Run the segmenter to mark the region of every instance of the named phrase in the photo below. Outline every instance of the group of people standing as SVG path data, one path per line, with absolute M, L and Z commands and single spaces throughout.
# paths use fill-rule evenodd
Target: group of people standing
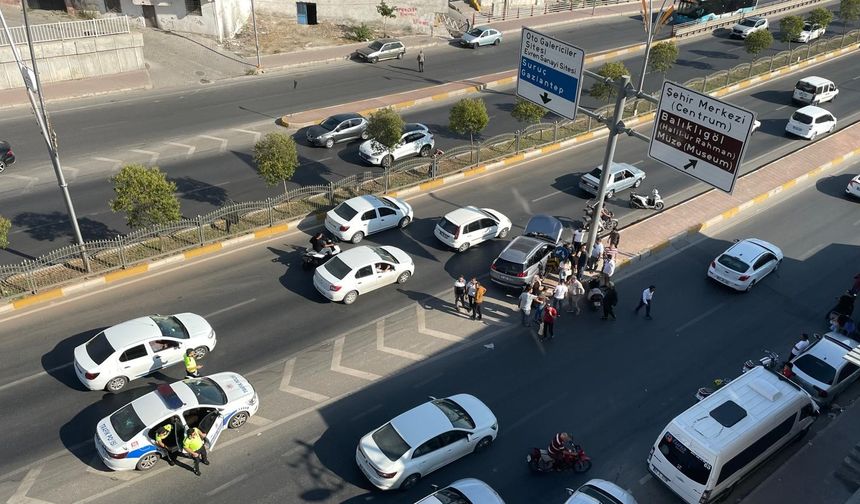
M 455 308 L 459 312 L 461 306 L 466 309 L 466 313 L 471 313 L 471 320 L 482 320 L 482 306 L 487 289 L 474 277 L 467 282 L 462 274 L 455 282 L 454 286 L 455 296 Z

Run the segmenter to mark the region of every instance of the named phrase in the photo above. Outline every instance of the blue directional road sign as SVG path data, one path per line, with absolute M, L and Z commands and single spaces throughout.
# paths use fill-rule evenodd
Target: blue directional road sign
M 516 92 L 519 97 L 542 106 L 558 115 L 574 120 L 580 95 L 585 56 L 584 50 L 523 26 L 522 32 L 520 60 Z

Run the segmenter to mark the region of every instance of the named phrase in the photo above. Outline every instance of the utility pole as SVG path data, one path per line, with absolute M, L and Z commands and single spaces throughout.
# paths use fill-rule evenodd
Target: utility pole
M 30 103 L 48 150 L 58 183 L 62 193 L 76 242 L 79 248 L 84 267 L 87 273 L 91 272 L 91 265 L 85 248 L 66 180 L 63 174 L 57 149 L 56 135 L 51 125 L 45 107 L 33 45 L 25 0 L 21 2 L 28 45 L 31 56 L 32 70 L 25 66 L 7 25 L 5 18 L 0 11 L 0 19 L 22 77 Z M 38 107 L 35 100 L 34 92 L 38 95 Z
M 640 73 L 640 77 L 637 89 L 642 92 L 644 84 L 653 39 L 663 26 L 668 20 L 675 7 L 671 4 L 667 10 L 666 5 L 667 0 L 663 0 L 661 5 L 657 22 L 653 22 L 652 0 L 648 0 L 647 6 L 643 0 L 643 6 L 646 10 L 643 14 L 643 20 L 646 36 L 646 45 L 642 68 Z
M 256 48 L 257 70 L 260 70 L 262 67 L 258 34 L 255 12 L 255 7 L 254 0 L 251 0 L 251 12 L 255 43 Z

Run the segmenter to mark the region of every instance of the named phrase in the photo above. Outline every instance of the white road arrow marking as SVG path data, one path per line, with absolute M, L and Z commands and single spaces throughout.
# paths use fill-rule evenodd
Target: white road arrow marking
M 132 152 L 138 153 L 150 156 L 149 165 L 155 165 L 157 160 L 160 155 L 160 153 L 152 151 L 145 150 L 139 149 L 131 149 L 131 153 Z
M 387 353 L 415 361 L 423 360 L 427 356 L 394 348 L 386 347 L 384 341 L 384 319 L 377 320 L 377 350 L 383 352 Z
M 196 150 L 196 146 L 173 142 L 167 142 L 165 143 L 169 145 L 187 149 L 186 158 L 188 158 L 192 156 Z
M 341 337 L 334 341 L 334 345 L 331 369 L 333 371 L 369 381 L 373 381 L 378 380 L 382 376 L 372 373 L 345 367 L 340 364 L 342 359 L 345 342 L 345 337 Z
M 254 136 L 254 143 L 259 142 L 260 138 L 261 138 L 263 133 L 250 130 L 235 128 L 231 130 L 234 131 L 249 134 Z
M 30 470 L 24 478 L 14 494 L 7 500 L 7 504 L 51 504 L 46 501 L 33 498 L 26 495 L 32 487 L 44 466 L 40 466 Z
M 454 342 L 459 342 L 464 340 L 463 337 L 427 328 L 425 318 L 425 313 L 422 307 L 416 304 L 416 315 L 419 333 Z
M 223 138 L 216 137 L 208 135 L 196 135 L 200 138 L 203 138 L 216 141 L 221 143 L 219 150 L 221 152 L 222 152 L 226 151 L 228 140 Z
M 294 358 L 289 360 L 285 364 L 284 371 L 279 389 L 280 391 L 301 397 L 314 402 L 322 402 L 328 400 L 328 396 L 310 391 L 291 386 L 290 383 L 294 369 L 296 359 Z

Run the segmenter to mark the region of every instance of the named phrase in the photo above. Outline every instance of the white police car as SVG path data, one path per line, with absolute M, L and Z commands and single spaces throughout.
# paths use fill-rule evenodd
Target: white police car
M 170 448 L 180 448 L 186 430 L 196 427 L 206 434 L 206 446 L 209 451 L 213 449 L 224 427 L 239 428 L 259 409 L 258 396 L 248 381 L 240 375 L 232 372 L 223 372 L 200 378 L 188 379 L 171 384 L 160 385 L 157 389 L 129 403 L 98 423 L 94 439 L 97 451 L 107 467 L 113 470 L 148 470 L 155 466 L 163 454 L 154 443 L 155 434 L 163 426 L 170 423 L 173 434 L 163 441 Z

